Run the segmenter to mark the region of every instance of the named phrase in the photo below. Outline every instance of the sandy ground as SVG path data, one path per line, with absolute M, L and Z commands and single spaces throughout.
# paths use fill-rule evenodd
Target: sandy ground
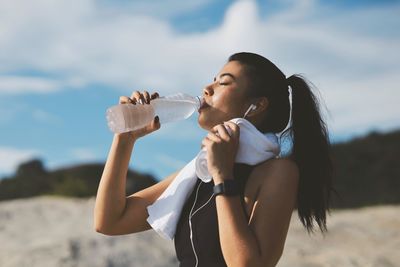
M 400 205 L 396 206 L 379 206 L 345 210 L 333 210 L 327 219 L 328 231 L 324 238 L 320 232 L 310 237 L 298 218 L 297 212 L 293 213 L 291 224 L 286 241 L 284 253 L 277 267 L 287 267 L 291 266 L 302 267 L 334 267 L 339 266 L 348 267 L 400 267 Z
M 7 267 L 48 267 L 62 267 L 66 266 L 87 267 L 126 267 L 130 266 L 161 267 L 178 266 L 172 241 L 164 239 L 151 230 L 135 234 L 120 236 L 106 236 L 93 231 L 93 220 L 94 198 L 84 199 L 78 199 L 46 197 L 31 198 L 0 202 L 0 267 Z M 277 267 L 337 267 L 358 266 L 395 267 L 400 266 L 400 205 L 398 206 L 383 206 L 341 211 L 333 211 L 328 218 L 328 227 L 329 233 L 324 237 L 319 233 L 310 237 L 294 212 L 283 255 Z

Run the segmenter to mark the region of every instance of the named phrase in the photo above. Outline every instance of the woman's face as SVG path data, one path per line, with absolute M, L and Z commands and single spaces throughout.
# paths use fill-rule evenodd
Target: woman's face
M 203 90 L 204 101 L 209 104 L 199 110 L 198 123 L 204 129 L 210 131 L 215 125 L 220 124 L 233 118 L 242 117 L 250 105 L 245 96 L 247 86 L 246 85 L 246 79 L 244 75 L 243 68 L 239 62 L 235 61 L 232 61 L 225 64 L 212 83 L 208 84 Z

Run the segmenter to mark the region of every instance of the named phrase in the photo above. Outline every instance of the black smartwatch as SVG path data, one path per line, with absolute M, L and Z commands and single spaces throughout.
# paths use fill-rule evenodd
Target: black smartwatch
M 223 194 L 229 196 L 235 196 L 240 194 L 240 190 L 238 182 L 234 179 L 228 179 L 223 182 L 216 185 L 214 185 L 213 190 L 215 196 L 221 194 Z

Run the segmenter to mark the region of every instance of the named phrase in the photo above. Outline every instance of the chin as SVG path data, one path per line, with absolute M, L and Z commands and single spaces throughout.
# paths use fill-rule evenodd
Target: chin
M 198 125 L 203 129 L 209 131 L 210 130 L 209 126 L 208 126 L 204 123 L 205 122 L 200 119 L 198 119 Z
M 198 122 L 199 126 L 205 130 L 209 131 L 217 124 L 214 124 L 214 122 L 208 119 L 207 116 L 203 116 L 201 113 L 198 117 Z
M 210 116 L 206 116 L 205 114 L 200 114 L 198 117 L 198 123 L 200 127 L 208 131 L 211 131 L 213 127 L 219 124 L 221 124 L 225 121 L 223 119 L 215 118 L 215 116 L 212 117 L 212 120 Z

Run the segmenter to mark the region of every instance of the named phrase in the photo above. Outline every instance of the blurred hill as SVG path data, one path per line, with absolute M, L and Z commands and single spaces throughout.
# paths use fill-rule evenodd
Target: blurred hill
M 96 195 L 101 176 L 104 168 L 104 163 L 83 164 L 67 168 L 63 168 L 53 171 L 47 171 L 44 167 L 41 161 L 37 159 L 33 159 L 20 165 L 17 170 L 14 176 L 5 178 L 0 181 L 0 200 L 12 199 L 29 197 L 41 195 L 58 195 L 74 197 L 88 197 Z M 126 187 L 126 194 L 131 194 L 150 186 L 157 182 L 152 175 L 142 174 L 128 169 Z
M 338 208 L 349 208 L 387 204 L 400 204 L 400 129 L 387 133 L 372 132 L 364 137 L 357 138 L 347 142 L 333 145 L 333 157 L 336 170 L 336 174 L 334 178 L 334 185 L 340 196 L 340 199 L 333 194 L 333 207 Z
M 332 145 L 332 155 L 336 172 L 334 179 L 334 186 L 339 195 L 332 194 L 332 208 L 350 208 L 375 205 L 390 204 L 400 204 L 400 130 L 387 133 L 373 132 L 365 136 L 356 138 L 349 141 Z M 61 195 L 75 197 L 87 197 L 96 195 L 101 175 L 104 167 L 104 163 L 85 164 L 51 171 L 47 171 L 40 160 L 34 159 L 20 165 L 14 175 L 0 180 L 0 200 L 12 199 L 42 195 Z M 127 176 L 127 187 L 126 194 L 131 194 L 158 182 L 153 176 L 129 170 Z

